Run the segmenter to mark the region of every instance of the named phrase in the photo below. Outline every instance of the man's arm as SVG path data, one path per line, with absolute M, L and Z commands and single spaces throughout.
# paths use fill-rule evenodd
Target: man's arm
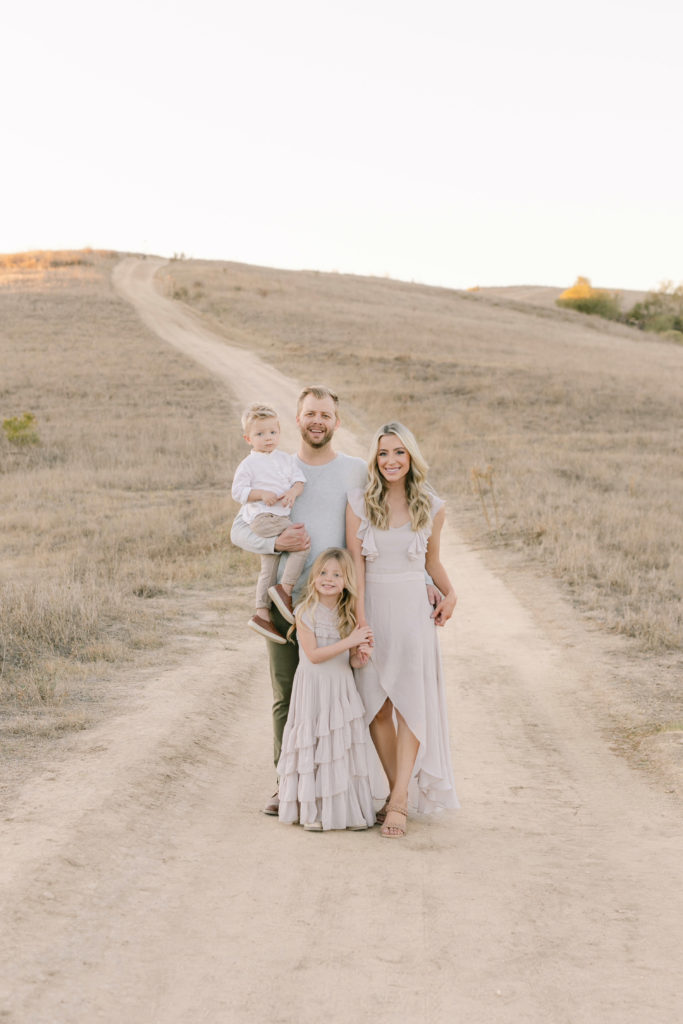
M 278 538 L 266 538 L 260 537 L 250 529 L 243 519 L 241 511 L 239 511 L 232 525 L 230 535 L 231 542 L 236 546 L 255 554 L 259 555 L 266 554 L 273 554 L 275 551 L 275 540 Z
M 289 526 L 276 538 L 263 538 L 254 533 L 244 521 L 240 510 L 237 515 L 232 525 L 230 535 L 231 542 L 236 546 L 255 554 L 272 554 L 278 552 L 307 550 L 310 546 L 310 539 L 303 524 L 293 524 Z

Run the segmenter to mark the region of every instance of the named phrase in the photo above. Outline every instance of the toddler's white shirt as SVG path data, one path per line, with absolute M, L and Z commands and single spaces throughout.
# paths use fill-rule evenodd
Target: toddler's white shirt
M 232 485 L 232 497 L 242 505 L 241 516 L 245 523 L 250 524 L 258 514 L 268 513 L 284 516 L 291 516 L 291 510 L 279 503 L 271 506 L 262 501 L 248 502 L 248 495 L 254 489 L 271 491 L 280 496 L 296 482 L 306 483 L 306 478 L 295 456 L 276 450 L 270 453 L 252 452 L 237 466 Z

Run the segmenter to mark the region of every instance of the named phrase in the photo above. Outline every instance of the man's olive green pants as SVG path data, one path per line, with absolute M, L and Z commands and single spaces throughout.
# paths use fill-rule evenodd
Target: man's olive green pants
M 272 715 L 273 723 L 274 761 L 276 768 L 280 757 L 283 733 L 288 714 L 294 676 L 298 663 L 298 648 L 295 632 L 285 646 L 267 640 L 270 662 L 270 671 L 273 695 Z M 281 634 L 286 635 L 291 625 L 281 615 L 274 605 L 270 609 L 271 620 Z

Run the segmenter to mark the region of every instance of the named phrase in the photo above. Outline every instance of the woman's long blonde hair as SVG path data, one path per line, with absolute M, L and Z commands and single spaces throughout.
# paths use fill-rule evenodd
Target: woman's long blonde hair
M 385 498 L 388 484 L 378 469 L 377 456 L 380 438 L 385 435 L 393 435 L 397 437 L 410 456 L 410 467 L 404 480 L 412 530 L 416 531 L 427 526 L 431 519 L 431 496 L 433 492 L 426 480 L 428 465 L 421 453 L 415 437 L 409 429 L 397 421 L 392 421 L 380 427 L 376 433 L 372 442 L 368 459 L 369 481 L 364 493 L 366 510 L 371 524 L 381 529 L 389 529 L 389 512 Z
M 338 599 L 336 607 L 339 632 L 342 638 L 348 636 L 357 625 L 356 609 L 357 597 L 357 586 L 355 568 L 349 552 L 341 548 L 333 547 L 325 550 L 316 558 L 311 567 L 303 597 L 297 605 L 295 615 L 298 623 L 303 613 L 308 612 L 315 623 L 315 610 L 319 602 L 319 595 L 315 587 L 315 582 L 325 564 L 333 559 L 338 561 L 344 578 L 344 588 Z

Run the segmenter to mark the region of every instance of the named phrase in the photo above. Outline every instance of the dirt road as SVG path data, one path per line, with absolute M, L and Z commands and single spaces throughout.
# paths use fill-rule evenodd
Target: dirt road
M 25 788 L 21 802 L 3 823 L 0 876 L 3 907 L 0 1020 L 18 1024 L 200 1024 L 388 1022 L 495 1024 L 668 1024 L 683 1019 L 679 961 L 683 940 L 681 807 L 678 799 L 610 751 L 602 730 L 616 686 L 610 644 L 587 630 L 550 588 L 511 588 L 466 547 L 448 523 L 442 555 L 461 596 L 455 618 L 441 634 L 447 673 L 455 772 L 462 810 L 434 821 L 411 821 L 406 841 L 381 841 L 377 832 L 309 834 L 258 813 L 271 783 L 268 676 L 261 642 L 235 621 L 176 668 L 141 679 L 139 701 L 129 712 L 74 739 L 72 758 Z M 154 331 L 223 378 L 244 403 L 256 396 L 293 410 L 298 385 L 215 337 L 180 305 L 161 298 L 152 285 L 161 261 L 129 259 L 117 266 L 114 283 Z M 283 423 L 283 447 L 296 445 L 294 425 Z M 353 437 L 338 435 L 339 449 L 358 451 Z

